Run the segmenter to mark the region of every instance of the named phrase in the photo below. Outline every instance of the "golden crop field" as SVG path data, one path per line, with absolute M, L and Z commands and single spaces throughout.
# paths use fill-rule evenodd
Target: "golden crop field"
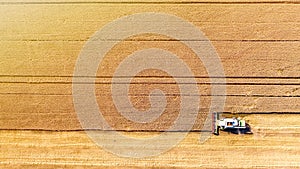
M 0 0 L 0 164 L 0 168 L 240 168 L 296 168 L 300 166 L 300 1 L 294 0 L 112 0 Z M 210 135 L 210 131 L 205 130 L 205 121 L 212 110 L 224 112 L 224 116 L 242 116 L 251 127 L 252 134 L 236 134 L 229 132 L 221 132 L 219 136 Z M 127 153 L 134 157 L 137 148 L 141 152 L 152 152 L 170 144 L 172 138 L 177 138 L 184 133 L 188 134 L 177 144 L 155 156 L 139 158 L 121 157 L 116 153 L 105 150 L 112 149 Z M 148 118 L 139 112 L 158 112 L 163 109 L 159 117 L 146 123 L 131 120 L 118 110 L 128 113 L 137 113 L 131 119 Z M 79 115 L 81 109 L 91 114 L 99 108 L 104 119 L 111 127 L 96 126 L 98 118 L 86 115 L 86 122 Z M 167 135 L 151 145 L 137 145 L 133 142 L 127 144 L 127 138 L 142 139 L 162 135 Z M 85 130 L 98 132 L 107 143 L 106 148 L 99 146 L 87 134 Z M 132 57 L 153 52 L 163 52 L 162 56 L 154 54 L 148 57 L 149 63 Z M 107 44 L 110 48 L 104 55 L 101 63 L 97 56 L 102 53 L 94 49 L 104 49 Z M 140 19 L 125 20 L 119 19 L 145 13 L 149 13 Z M 193 29 L 202 31 L 204 39 L 194 35 Z M 157 31 L 134 34 L 140 30 L 147 30 L 148 27 Z M 126 74 L 144 67 L 148 67 L 131 76 Z M 113 139 L 116 131 L 126 137 Z M 204 53 L 200 61 L 197 51 L 203 48 Z M 184 62 L 188 69 L 177 66 L 178 61 Z M 222 73 L 215 73 L 218 69 L 218 60 L 222 66 Z M 209 138 L 202 143 L 199 138 L 208 134 Z M 75 97 L 76 93 L 83 98 L 79 104 Z M 187 99 L 182 117 L 183 97 Z M 164 16 L 172 16 L 174 20 L 163 20 Z M 169 128 L 179 123 L 183 128 Z M 214 51 L 218 54 L 218 59 L 213 61 Z M 197 89 L 196 93 L 189 93 L 193 86 Z M 173 34 L 180 38 L 172 37 L 162 32 Z M 121 62 L 130 66 L 122 69 Z M 115 102 L 118 97 L 121 105 L 117 106 Z M 97 108 L 83 106 L 97 104 Z M 90 60 L 79 60 L 86 55 Z M 193 72 L 192 76 L 188 76 L 185 72 Z M 175 54 L 179 59 L 168 57 Z M 103 29 L 104 34 L 95 34 Z M 197 49 L 189 47 L 195 43 Z M 126 70 L 117 74 L 118 69 Z M 105 29 L 111 26 L 118 29 Z M 90 72 L 81 74 L 75 71 Z M 169 72 L 177 73 L 174 77 Z M 159 100 L 163 95 L 164 101 Z M 124 100 L 129 99 L 130 104 Z M 205 59 L 206 54 L 210 55 Z

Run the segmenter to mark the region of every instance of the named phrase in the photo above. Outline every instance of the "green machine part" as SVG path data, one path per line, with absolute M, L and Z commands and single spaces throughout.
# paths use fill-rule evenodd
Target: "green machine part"
M 241 127 L 245 127 L 246 125 L 246 124 L 245 120 L 240 120 L 239 123 L 240 128 Z

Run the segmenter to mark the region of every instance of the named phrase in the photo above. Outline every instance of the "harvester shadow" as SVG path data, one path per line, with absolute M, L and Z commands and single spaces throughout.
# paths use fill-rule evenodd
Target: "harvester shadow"
M 246 124 L 246 128 L 244 129 L 226 129 L 222 131 L 230 133 L 235 134 L 253 134 L 251 128 L 251 127 L 247 122 Z

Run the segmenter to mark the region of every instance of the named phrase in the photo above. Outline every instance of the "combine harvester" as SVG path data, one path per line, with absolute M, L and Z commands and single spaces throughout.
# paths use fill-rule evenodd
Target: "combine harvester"
M 212 129 L 213 134 L 218 135 L 219 135 L 219 130 L 228 131 L 232 131 L 230 132 L 241 134 L 239 133 L 248 134 L 252 134 L 250 127 L 245 121 L 240 118 L 234 118 L 236 117 L 230 118 L 221 118 L 220 120 L 220 113 L 213 113 L 212 116 L 213 116 L 212 118 L 213 122 Z

